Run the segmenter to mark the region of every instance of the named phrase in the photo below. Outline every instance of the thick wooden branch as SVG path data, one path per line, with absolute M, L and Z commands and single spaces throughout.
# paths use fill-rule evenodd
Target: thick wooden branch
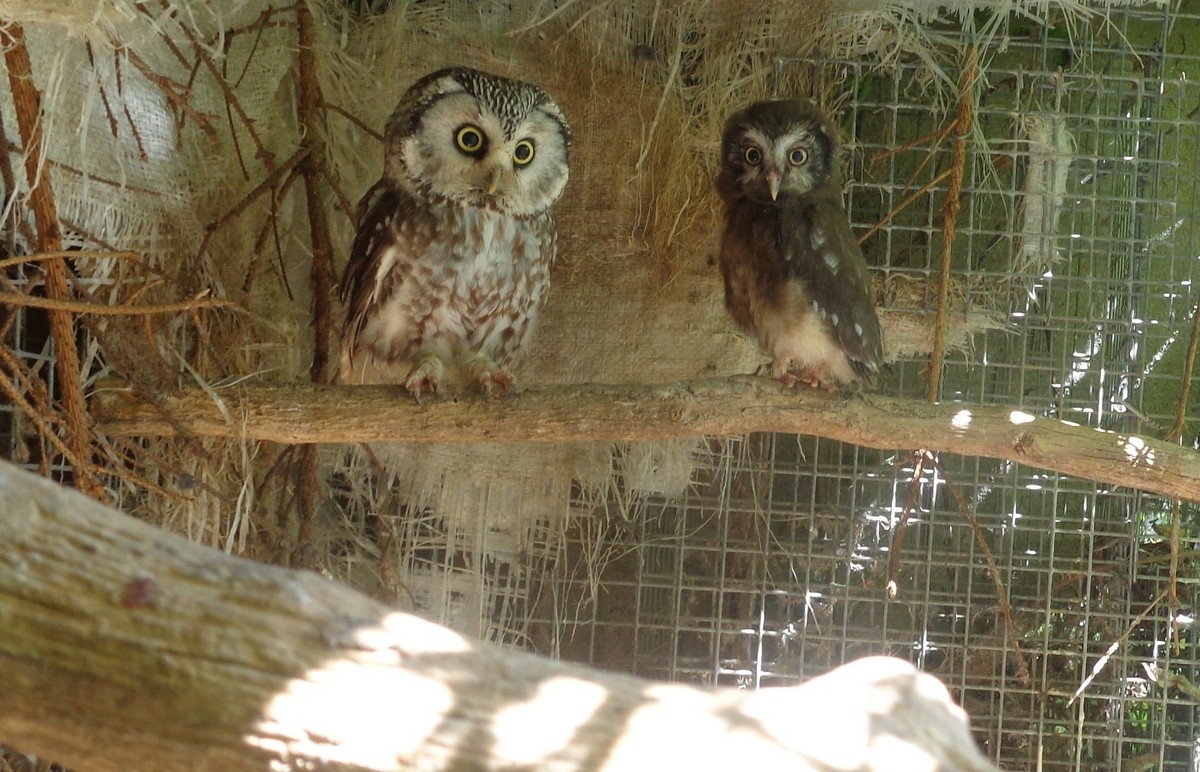
M 748 692 L 656 684 L 468 642 L 450 631 L 397 612 L 313 574 L 250 563 L 174 537 L 0 461 L 0 628 L 0 742 L 80 770 L 411 770 L 632 770 L 758 768 L 800 770 L 994 770 L 974 748 L 961 713 L 938 682 L 896 659 L 864 659 L 800 687 Z
M 739 377 L 647 386 L 560 386 L 527 388 L 509 400 L 486 402 L 473 396 L 416 407 L 399 386 L 308 386 L 242 387 L 220 391 L 219 402 L 200 389 L 164 401 L 170 421 L 158 406 L 130 401 L 123 391 L 98 394 L 91 407 L 102 431 L 115 435 L 171 435 L 181 425 L 196 436 L 238 438 L 286 443 L 516 441 L 621 441 L 733 435 L 762 431 L 815 435 L 875 448 L 898 450 L 923 449 L 1002 459 L 1113 485 L 1136 488 L 1174 498 L 1200 501 L 1200 453 L 1152 438 L 1089 428 L 1004 407 L 936 404 L 869 395 L 848 398 L 811 390 L 788 392 L 769 379 Z

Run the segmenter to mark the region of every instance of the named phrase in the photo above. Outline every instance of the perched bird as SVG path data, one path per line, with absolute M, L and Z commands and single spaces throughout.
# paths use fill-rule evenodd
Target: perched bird
M 449 68 L 426 75 L 407 90 L 386 124 L 384 174 L 359 202 L 359 224 L 340 291 L 347 310 L 342 336 L 338 379 L 344 383 L 402 383 L 418 402 L 424 394 L 436 394 L 444 379 L 474 381 L 486 395 L 510 393 L 515 386 L 511 368 L 528 344 L 548 289 L 549 269 L 556 252 L 556 228 L 550 209 L 561 195 L 568 180 L 569 128 L 556 102 L 537 86 L 467 68 Z
M 717 189 L 725 204 L 726 218 L 719 260 L 724 279 L 726 308 L 741 327 L 754 334 L 773 361 L 763 369 L 792 388 L 798 381 L 829 390 L 871 380 L 883 359 L 882 332 L 873 304 L 871 278 L 841 202 L 841 191 L 836 164 L 837 134 L 830 120 L 819 108 L 806 100 L 782 99 L 757 102 L 730 116 L 723 132 Z

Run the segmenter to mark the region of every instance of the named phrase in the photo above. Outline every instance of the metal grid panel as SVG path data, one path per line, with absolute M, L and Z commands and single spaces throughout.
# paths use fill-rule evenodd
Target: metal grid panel
M 758 436 L 712 444 L 692 488 L 678 501 L 644 498 L 597 536 L 617 552 L 594 591 L 583 571 L 559 580 L 552 593 L 567 629 L 553 647 L 563 656 L 653 677 L 754 687 L 797 683 L 857 657 L 880 652 L 908 658 L 943 679 L 970 713 L 980 743 L 1005 769 L 1195 769 L 1200 712 L 1186 689 L 1200 676 L 1190 613 L 1198 600 L 1193 582 L 1180 584 L 1181 623 L 1172 629 L 1164 593 L 1168 571 L 1163 530 L 1172 517 L 1172 502 L 1006 462 L 942 455 L 942 468 L 922 471 L 897 577 L 901 594 L 889 602 L 884 591 L 896 518 L 905 509 L 914 460 L 810 437 Z M 1005 50 L 988 49 L 954 253 L 954 270 L 968 306 L 998 314 L 1003 326 L 976 337 L 973 348 L 950 356 L 943 378 L 943 399 L 971 404 L 1003 404 L 1108 429 L 1162 436 L 1172 424 L 1200 269 L 1194 217 L 1200 164 L 1195 117 L 1200 95 L 1188 79 L 1184 35 L 1200 32 L 1200 16 L 1170 9 L 1112 14 L 1111 25 L 1093 24 L 1079 58 L 1051 29 L 1011 27 Z M 929 281 L 939 262 L 944 182 L 897 214 L 894 208 L 950 164 L 950 143 L 930 139 L 955 109 L 934 100 L 918 64 L 880 70 L 868 62 L 784 62 L 840 83 L 849 158 L 848 210 L 859 233 L 895 214 L 863 248 L 880 273 Z M 995 561 L 1022 638 L 1011 639 L 977 536 L 946 487 L 949 479 L 968 499 Z M 1041 263 L 1022 252 L 1024 222 L 1033 199 L 1058 206 L 1054 237 L 1038 245 L 1054 258 Z M 896 365 L 878 387 L 885 393 L 923 399 L 925 360 Z M 1030 116 L 1072 140 L 1056 149 L 1031 141 Z M 1184 553 L 1195 548 L 1196 507 L 1183 506 Z M 1031 673 L 1027 684 L 1018 677 L 1018 644 Z M 1031 176 L 1064 172 L 1059 183 Z M 1074 694 L 1095 669 L 1095 678 L 1073 702 Z M 1186 558 L 1180 575 L 1194 574 Z

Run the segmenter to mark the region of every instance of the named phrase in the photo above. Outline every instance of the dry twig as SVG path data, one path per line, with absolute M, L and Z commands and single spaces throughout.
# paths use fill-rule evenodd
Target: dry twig
M 40 308 L 49 310 L 53 313 L 84 314 L 107 316 L 129 316 L 152 315 L 215 308 L 232 308 L 237 306 L 230 301 L 205 297 L 172 303 L 140 306 L 136 305 L 108 304 L 49 299 L 12 293 L 0 293 L 0 304 L 4 305 Z
M 29 202 L 37 227 L 37 249 L 41 252 L 56 252 L 61 250 L 60 228 L 53 193 L 42 160 L 43 146 L 41 97 L 33 81 L 32 67 L 22 25 L 11 22 L 0 26 L 0 44 L 3 48 L 14 107 L 24 153 L 27 180 L 30 187 Z M 103 488 L 93 476 L 88 459 L 91 453 L 91 436 L 81 380 L 81 365 L 77 349 L 74 321 L 69 312 L 61 308 L 51 308 L 49 318 L 55 348 L 59 391 L 66 416 L 67 442 L 78 465 L 72 465 L 75 475 L 75 483 L 81 490 L 98 499 L 106 499 Z M 63 259 L 45 260 L 45 287 L 50 303 L 67 303 L 70 295 L 70 270 Z M 16 300 L 28 305 L 31 297 L 3 293 L 0 302 Z
M 1021 647 L 1024 632 L 1017 626 L 1012 613 L 1012 606 L 995 560 L 973 510 L 959 490 L 948 477 L 943 466 L 938 459 L 930 455 L 930 458 L 937 468 L 945 485 L 968 520 L 988 566 L 988 572 L 993 582 L 1017 664 L 1017 678 L 1024 687 L 1032 684 L 1031 673 L 1027 659 Z
M 267 150 L 256 129 L 253 121 L 245 111 L 231 85 L 216 65 L 203 44 L 188 25 L 182 23 L 178 28 L 188 40 L 198 61 L 208 70 L 217 85 L 223 93 L 227 108 L 230 112 L 231 136 L 236 143 L 238 133 L 232 123 L 232 114 L 236 113 L 247 134 L 253 141 L 256 149 L 254 157 L 270 172 L 275 171 L 274 154 Z M 162 2 L 164 9 L 170 10 L 170 5 L 166 0 Z
M 1170 442 L 1179 442 L 1185 431 L 1198 349 L 1200 345 L 1200 303 L 1193 308 L 1192 325 L 1182 375 L 1180 396 L 1176 404 L 1176 420 L 1167 438 Z
M 146 79 L 157 86 L 164 97 L 184 115 L 190 118 L 210 140 L 217 140 L 217 132 L 211 121 L 213 116 L 201 113 L 191 106 L 188 98 L 190 89 L 186 86 L 157 73 L 132 49 L 120 47 L 119 51 L 127 56 L 129 60 L 142 74 Z
M 110 251 L 62 250 L 53 252 L 44 252 L 26 255 L 0 260 L 0 270 L 19 265 L 57 259 L 140 259 L 143 255 L 132 251 Z
M 936 320 L 933 347 L 929 368 L 927 399 L 931 404 L 939 399 L 941 370 L 944 364 L 946 349 L 945 338 L 949 305 L 950 272 L 962 186 L 966 168 L 966 156 L 967 138 L 973 125 L 974 87 L 978 76 L 977 51 L 973 46 L 967 50 L 965 63 L 960 78 L 960 86 L 958 98 L 958 111 L 953 125 L 955 134 L 953 155 L 943 212 L 943 232 L 939 279 L 937 289 Z
M 1081 683 L 1067 704 L 1068 708 L 1078 699 L 1104 668 L 1114 653 L 1125 643 L 1140 624 L 1146 619 L 1168 594 L 1170 590 L 1169 586 L 1162 590 L 1138 616 L 1134 618 L 1122 633 L 1109 647 L 1104 654 L 1096 660 L 1089 674 Z
M 904 507 L 893 528 L 893 535 L 889 551 L 888 569 L 886 591 L 889 598 L 893 599 L 897 597 L 899 589 L 897 577 L 902 557 L 902 553 L 907 524 L 913 510 L 917 505 L 917 499 L 921 478 L 926 461 L 932 459 L 932 455 L 926 451 L 918 451 L 913 454 L 915 465 L 910 481 Z
M 312 311 L 314 339 L 314 352 L 309 374 L 313 384 L 328 383 L 329 348 L 333 333 L 331 300 L 333 269 L 333 248 L 324 204 L 321 194 L 322 171 L 325 167 L 325 148 L 320 122 L 320 107 L 323 101 L 318 81 L 315 52 L 316 44 L 316 24 L 309 6 L 301 2 L 297 7 L 298 52 L 297 67 L 299 72 L 298 95 L 298 116 L 301 129 L 300 145 L 303 156 L 298 168 L 303 179 L 312 257 L 311 274 L 313 284 Z M 298 475 L 298 491 L 300 520 L 296 544 L 298 550 L 307 548 L 311 541 L 311 532 L 319 501 L 318 448 L 314 443 L 301 451 Z M 299 562 L 299 555 L 293 551 L 293 563 Z
M 240 215 L 259 197 L 265 193 L 274 190 L 277 183 L 287 184 L 289 177 L 298 164 L 304 159 L 306 152 L 302 147 L 286 161 L 277 167 L 260 182 L 243 196 L 237 203 L 214 221 L 206 226 L 206 232 L 197 251 L 197 257 L 202 256 L 207 249 L 208 245 L 217 232 L 228 223 Z

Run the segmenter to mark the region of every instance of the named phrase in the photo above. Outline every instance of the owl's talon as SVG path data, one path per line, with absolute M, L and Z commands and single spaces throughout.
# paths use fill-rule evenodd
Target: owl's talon
M 512 375 L 501 370 L 489 370 L 484 372 L 479 376 L 478 381 L 485 400 L 490 401 L 498 390 L 500 398 L 510 398 L 515 392 L 515 380 Z
M 414 399 L 418 406 L 423 407 L 422 394 L 429 394 L 436 399 L 439 395 L 438 384 L 442 376 L 444 365 L 436 355 L 429 353 L 425 353 L 419 358 L 417 366 L 411 371 L 405 381 L 405 388 Z
M 838 385 L 836 381 L 829 378 L 827 373 L 823 368 L 819 370 L 815 369 L 805 369 L 794 375 L 798 383 L 802 383 L 812 388 L 822 390 L 831 393 L 836 393 L 838 390 Z
M 434 401 L 440 397 L 436 379 L 431 376 L 427 376 L 416 380 L 412 378 L 407 379 L 405 386 L 411 396 L 414 400 L 418 407 L 425 408 L 426 406 L 422 399 L 422 394 L 426 394 L 433 397 Z

